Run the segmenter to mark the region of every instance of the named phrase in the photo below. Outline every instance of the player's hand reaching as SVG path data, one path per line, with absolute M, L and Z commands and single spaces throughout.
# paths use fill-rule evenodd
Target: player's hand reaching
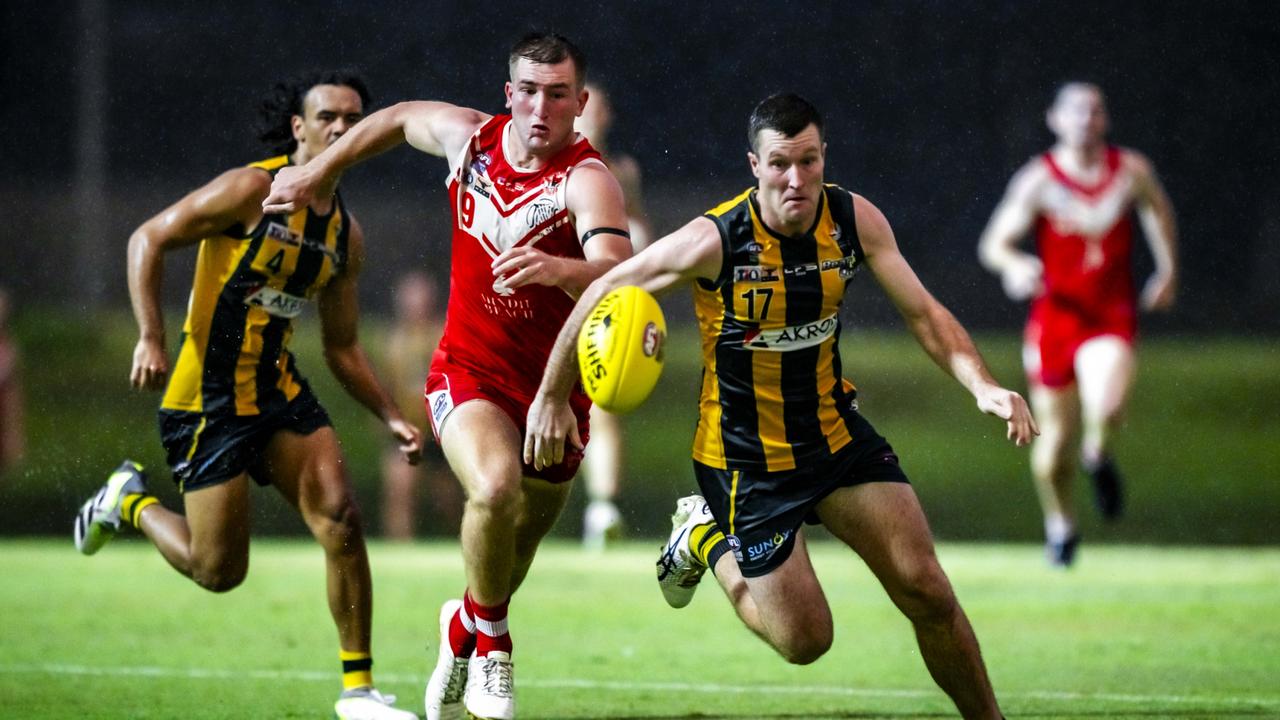
M 1172 308 L 1175 300 L 1177 286 L 1176 279 L 1172 274 L 1156 272 L 1147 280 L 1141 295 L 1141 306 L 1144 311 L 1163 311 Z
M 524 245 L 511 248 L 497 257 L 491 265 L 494 276 L 502 280 L 508 288 L 517 288 L 524 285 L 537 284 L 552 286 L 559 285 L 563 279 L 564 258 L 550 255 L 529 245 Z
M 134 352 L 130 380 L 133 389 L 148 390 L 160 390 L 165 387 L 169 366 L 168 358 L 161 339 L 144 337 L 139 339 Z
M 392 418 L 386 423 L 406 460 L 411 465 L 416 465 L 420 462 L 423 445 L 423 439 L 422 432 L 414 425 L 401 418 Z
M 538 470 L 558 464 L 563 461 L 566 441 L 576 449 L 583 450 L 583 445 L 578 430 L 577 419 L 566 400 L 555 400 L 540 392 L 535 397 L 528 411 L 522 461 Z
M 262 205 L 264 214 L 291 214 L 307 206 L 316 195 L 320 180 L 305 166 L 287 166 L 279 169 L 273 179 L 269 194 L 263 201 Z
M 1039 429 L 1024 398 L 1017 393 L 995 385 L 987 385 L 976 393 L 977 405 L 982 412 L 993 415 L 1007 421 L 1007 437 L 1020 447 L 1029 444 L 1034 437 L 1039 435 Z

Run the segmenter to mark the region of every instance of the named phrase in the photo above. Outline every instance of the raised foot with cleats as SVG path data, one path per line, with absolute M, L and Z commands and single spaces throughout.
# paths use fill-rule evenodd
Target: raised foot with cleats
M 427 720 L 462 720 L 464 716 L 463 695 L 467 684 L 469 657 L 456 657 L 452 651 L 449 639 L 449 626 L 452 619 L 462 606 L 462 600 L 453 599 L 444 603 L 440 611 L 439 626 L 439 650 L 437 662 L 426 688 L 424 700 Z
M 334 708 L 334 715 L 339 720 L 418 720 L 416 713 L 394 708 L 395 696 L 382 693 L 375 688 L 365 687 L 344 691 L 336 702 Z
M 656 563 L 657 579 L 665 600 L 672 608 L 683 608 L 689 604 L 702 577 L 708 568 L 696 555 L 692 546 L 694 531 L 701 526 L 714 526 L 715 521 L 704 498 L 698 494 L 679 499 L 672 521 L 673 530 Z
M 74 521 L 73 536 L 76 549 L 83 554 L 92 555 L 102 548 L 119 530 L 121 523 L 121 509 L 125 497 L 130 494 L 147 492 L 145 477 L 142 466 L 130 460 L 126 460 L 111 474 L 105 484 L 83 504 Z
M 492 651 L 485 656 L 473 655 L 470 661 L 464 702 L 469 717 L 479 720 L 513 720 L 515 713 L 513 668 L 509 652 Z

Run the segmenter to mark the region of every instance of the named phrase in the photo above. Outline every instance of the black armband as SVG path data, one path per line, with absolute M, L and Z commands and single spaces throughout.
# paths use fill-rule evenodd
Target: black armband
M 618 235 L 630 240 L 630 235 L 629 231 L 623 229 L 608 227 L 599 227 L 585 232 L 582 236 L 580 242 L 583 246 L 592 237 L 598 234 L 611 234 Z

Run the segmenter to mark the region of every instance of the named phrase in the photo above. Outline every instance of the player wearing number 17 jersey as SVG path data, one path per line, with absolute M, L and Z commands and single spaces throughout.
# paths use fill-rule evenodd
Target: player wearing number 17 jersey
M 579 393 L 563 430 L 574 439 L 569 450 L 537 469 L 521 462 L 526 413 L 536 391 L 554 338 L 584 287 L 630 253 L 625 206 L 618 183 L 572 124 L 588 100 L 585 57 L 570 41 L 557 35 L 532 34 L 517 42 L 509 57 L 510 80 L 504 89 L 510 116 L 496 116 L 439 102 L 406 102 L 371 115 L 308 166 L 278 173 L 265 209 L 289 210 L 324 189 L 347 167 L 402 142 L 450 161 L 449 188 L 453 206 L 452 281 L 445 333 L 427 383 L 429 409 L 437 438 L 467 495 L 461 532 L 468 587 L 462 600 L 451 600 L 441 609 L 441 648 L 425 697 L 427 718 L 460 717 L 463 710 L 477 718 L 512 718 L 515 713 L 511 638 L 506 617 L 509 601 L 527 573 L 539 543 L 563 508 L 586 435 L 586 403 Z
M 861 556 L 914 627 L 921 653 L 932 675 L 966 718 L 1001 718 L 975 636 L 937 559 L 924 515 L 893 450 L 852 405 L 852 388 L 842 380 L 838 346 L 839 308 L 856 269 L 867 266 L 930 356 L 972 393 L 980 409 L 1006 420 L 1009 439 L 1022 446 L 1036 431 L 1024 399 L 996 384 L 960 323 L 928 293 L 905 260 L 882 213 L 864 198 L 823 182 L 825 143 L 822 116 L 811 104 L 796 95 L 774 95 L 757 105 L 748 124 L 749 160 L 757 185 L 658 241 L 591 284 L 557 338 L 540 391 L 530 409 L 526 459 L 539 464 L 553 459 L 565 435 L 555 427 L 567 413 L 567 397 L 577 375 L 576 336 L 593 304 L 617 286 L 636 285 L 653 293 L 693 284 L 705 365 L 699 423 L 693 446 L 695 475 L 703 494 L 680 499 L 669 542 L 658 562 L 658 582 L 669 604 L 683 608 L 705 571 L 711 569 L 743 622 L 788 661 L 801 665 L 815 661 L 832 646 L 834 620 L 807 551 L 804 524 L 819 522 Z

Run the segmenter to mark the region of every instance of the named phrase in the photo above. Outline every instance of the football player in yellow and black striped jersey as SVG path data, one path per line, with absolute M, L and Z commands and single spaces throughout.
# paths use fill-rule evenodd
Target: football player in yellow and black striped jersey
M 831 613 L 806 551 L 802 525 L 818 522 L 860 554 L 914 626 L 922 654 L 931 673 L 966 718 L 999 718 L 1000 714 L 975 636 L 936 557 L 926 519 L 892 448 L 857 411 L 852 384 L 843 378 L 838 345 L 843 292 L 857 270 L 866 264 L 928 354 L 973 394 L 980 410 L 1006 420 L 1008 437 L 1021 447 L 1038 432 L 1024 399 L 995 383 L 963 327 L 925 289 L 903 257 L 885 217 L 867 199 L 823 182 L 825 146 L 822 117 L 811 104 L 795 95 L 775 95 L 759 103 L 750 117 L 748 158 L 758 184 L 620 264 L 589 287 L 557 339 L 537 400 L 529 410 L 525 462 L 548 465 L 563 451 L 570 389 L 577 379 L 576 337 L 589 311 L 610 289 L 631 284 L 656 293 L 691 282 L 701 335 L 704 368 L 699 421 L 693 444 L 695 473 L 703 494 L 680 500 L 671 537 L 658 564 L 659 583 L 670 605 L 686 605 L 705 569 L 711 568 L 743 621 L 790 662 L 808 664 L 827 652 L 833 637 Z
M 335 432 L 288 349 L 295 319 L 312 301 L 316 301 L 328 367 L 350 394 L 382 419 L 410 463 L 418 461 L 422 432 L 407 421 L 375 376 L 357 337 L 357 280 L 364 254 L 361 229 L 332 186 L 307 207 L 290 214 L 263 214 L 261 205 L 279 167 L 306 163 L 360 120 L 369 97 L 363 81 L 348 73 L 318 73 L 280 86 L 263 107 L 269 126 L 262 139 L 277 144 L 275 157 L 225 172 L 138 227 L 128 243 L 128 281 L 140 337 L 134 352 L 131 382 L 136 389 L 165 389 L 160 412 L 161 435 L 186 514 L 169 511 L 147 492 L 140 465 L 127 460 L 76 518 L 76 545 L 85 554 L 96 552 L 123 523 L 141 530 L 174 568 L 211 592 L 225 592 L 239 585 L 249 570 L 249 480 L 275 487 L 298 511 L 325 552 L 329 606 L 338 631 L 343 690 L 334 710 L 338 716 L 403 720 L 417 716 L 397 709 L 373 687 L 370 649 L 372 588 L 361 522 Z M 164 252 L 199 243 L 195 274 L 177 357 L 170 373 L 160 301 Z

